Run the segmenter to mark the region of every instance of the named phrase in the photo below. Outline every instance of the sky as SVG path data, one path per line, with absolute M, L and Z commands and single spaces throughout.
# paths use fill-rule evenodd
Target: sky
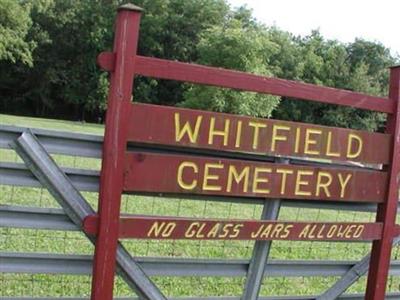
M 360 37 L 370 41 L 379 41 L 388 48 L 390 48 L 393 55 L 400 54 L 400 0 L 287 0 L 228 0 L 232 7 L 236 7 L 244 4 L 253 9 L 253 15 L 260 21 L 268 26 L 275 25 L 280 28 L 296 35 L 309 35 L 313 29 L 319 29 L 323 36 L 328 39 L 334 39 L 344 42 L 352 42 L 356 37 Z

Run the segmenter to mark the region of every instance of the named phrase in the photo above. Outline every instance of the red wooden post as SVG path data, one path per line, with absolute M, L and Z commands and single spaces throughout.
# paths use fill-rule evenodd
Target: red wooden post
M 136 53 L 141 12 L 140 8 L 133 5 L 123 5 L 118 10 L 115 27 L 114 48 L 114 61 L 110 79 L 110 88 L 108 98 L 108 104 L 102 160 L 99 197 L 99 205 L 98 212 L 100 220 L 99 229 L 96 244 L 93 269 L 92 290 L 91 299 L 102 300 L 111 300 L 113 296 L 114 275 L 116 268 L 116 251 L 117 245 L 121 195 L 122 191 L 124 154 L 126 149 L 126 138 L 127 132 L 125 124 L 129 116 L 126 106 L 130 104 L 134 74 L 133 70 L 134 60 Z
M 387 281 L 388 273 L 390 267 L 392 244 L 393 238 L 396 232 L 396 217 L 399 194 L 400 168 L 400 78 L 400 65 L 391 69 L 389 98 L 395 101 L 397 105 L 394 113 L 389 116 L 387 124 L 387 132 L 393 135 L 392 160 L 388 171 L 389 179 L 386 202 L 378 205 L 377 222 L 384 222 L 382 239 L 378 240 L 373 243 L 366 294 L 366 299 L 377 300 L 381 300 L 385 298 L 386 285 Z

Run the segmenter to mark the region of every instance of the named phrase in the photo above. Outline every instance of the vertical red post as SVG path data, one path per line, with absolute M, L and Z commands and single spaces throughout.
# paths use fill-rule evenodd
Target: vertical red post
M 400 65 L 391 69 L 389 98 L 396 102 L 396 109 L 394 113 L 389 116 L 387 123 L 387 132 L 393 135 L 392 154 L 392 159 L 388 171 L 390 175 L 387 192 L 386 202 L 378 205 L 377 218 L 377 222 L 383 222 L 383 234 L 381 240 L 378 240 L 373 243 L 366 293 L 366 299 L 371 300 L 380 300 L 385 299 L 385 294 L 388 274 L 390 266 L 392 245 L 393 238 L 396 232 L 395 227 L 399 192 L 400 170 L 400 79 Z
M 93 269 L 92 289 L 91 300 L 111 300 L 113 296 L 114 277 L 116 268 L 116 252 L 118 240 L 118 229 L 123 178 L 123 157 L 126 150 L 126 139 L 127 131 L 125 126 L 128 116 L 127 105 L 130 105 L 134 75 L 134 60 L 137 48 L 141 11 L 139 7 L 130 4 L 121 6 L 118 10 L 115 27 L 114 48 L 114 67 L 110 75 L 110 84 L 102 158 L 98 211 L 100 223 L 96 242 Z

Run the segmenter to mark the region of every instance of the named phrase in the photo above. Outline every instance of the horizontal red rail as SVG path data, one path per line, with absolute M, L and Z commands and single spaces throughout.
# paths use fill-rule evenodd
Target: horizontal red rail
M 293 222 L 271 221 L 243 220 L 205 219 L 155 216 L 130 216 L 120 218 L 119 227 L 119 238 L 156 239 L 177 239 L 200 240 L 305 240 L 330 241 L 334 240 L 339 241 L 369 241 L 381 238 L 382 227 L 382 223 L 331 222 Z M 97 234 L 98 222 L 98 218 L 95 214 L 87 217 L 84 221 L 84 229 L 87 234 Z
M 377 97 L 349 91 L 320 86 L 293 81 L 267 77 L 231 70 L 167 60 L 140 56 L 136 56 L 135 61 L 135 73 L 140 75 L 164 79 L 176 80 L 200 84 L 216 86 L 241 90 L 264 93 L 325 103 L 334 104 L 387 113 L 393 113 L 395 105 L 393 100 L 386 98 Z
M 395 104 L 393 100 L 387 98 L 377 97 L 351 91 L 321 86 L 276 78 L 266 77 L 238 71 L 187 63 L 149 57 L 139 56 L 135 56 L 135 74 L 140 75 L 163 79 L 167 79 L 234 89 L 269 94 L 319 102 L 339 105 L 392 114 L 395 109 Z M 99 66 L 106 70 L 111 71 L 114 69 L 115 54 L 109 52 L 103 52 L 98 57 L 98 62 Z

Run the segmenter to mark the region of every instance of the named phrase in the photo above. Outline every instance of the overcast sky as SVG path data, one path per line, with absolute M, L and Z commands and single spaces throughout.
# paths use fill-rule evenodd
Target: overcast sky
M 352 42 L 357 36 L 372 41 L 378 41 L 387 47 L 390 48 L 393 54 L 400 54 L 400 0 L 284 0 L 227 0 L 234 7 L 245 4 L 254 11 L 254 16 L 260 21 L 267 25 L 275 25 L 280 28 L 296 35 L 307 35 L 314 29 L 319 29 L 323 36 L 330 39 L 336 39 L 343 42 Z

